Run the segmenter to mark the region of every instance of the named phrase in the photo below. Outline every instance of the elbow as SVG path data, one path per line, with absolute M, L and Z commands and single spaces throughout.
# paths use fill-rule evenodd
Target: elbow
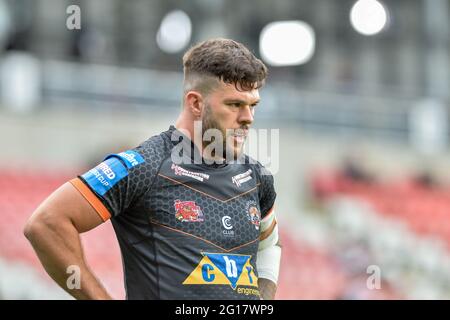
M 29 241 L 32 235 L 32 229 L 33 227 L 29 220 L 28 220 L 25 225 L 23 229 L 23 233 L 25 237 L 26 237 Z
M 47 233 L 49 229 L 51 229 L 52 224 L 54 224 L 54 218 L 49 214 L 43 211 L 36 211 L 28 220 L 25 225 L 23 229 L 23 233 L 26 238 L 32 243 L 43 235 Z
M 31 242 L 35 239 L 42 229 L 42 227 L 41 223 L 37 217 L 33 216 L 28 219 L 23 229 L 23 233 L 26 238 Z

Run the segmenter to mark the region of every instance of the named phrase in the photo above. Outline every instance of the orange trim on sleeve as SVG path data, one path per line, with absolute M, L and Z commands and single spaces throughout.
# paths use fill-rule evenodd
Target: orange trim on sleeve
M 270 236 L 270 235 L 273 231 L 277 223 L 276 219 L 275 218 L 272 222 L 272 223 L 269 228 L 260 234 L 260 241 L 264 240 L 265 239 Z
M 75 179 L 70 180 L 70 182 L 81 194 L 90 204 L 96 211 L 102 219 L 104 222 L 111 218 L 111 215 L 109 211 L 105 206 L 91 190 L 78 178 L 73 178 Z

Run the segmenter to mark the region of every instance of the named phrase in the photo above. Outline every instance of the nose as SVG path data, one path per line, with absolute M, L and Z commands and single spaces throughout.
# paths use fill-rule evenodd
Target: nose
M 249 105 L 247 105 L 240 108 L 239 117 L 238 121 L 239 121 L 240 124 L 250 124 L 253 122 L 254 116 L 254 109 Z

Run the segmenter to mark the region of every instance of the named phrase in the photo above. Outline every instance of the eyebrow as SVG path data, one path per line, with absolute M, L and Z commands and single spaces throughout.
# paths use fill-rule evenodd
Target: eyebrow
M 225 99 L 224 103 L 232 103 L 247 104 L 247 102 L 243 100 L 239 99 Z M 257 100 L 250 104 L 253 105 L 255 105 L 259 103 L 260 101 L 260 99 Z

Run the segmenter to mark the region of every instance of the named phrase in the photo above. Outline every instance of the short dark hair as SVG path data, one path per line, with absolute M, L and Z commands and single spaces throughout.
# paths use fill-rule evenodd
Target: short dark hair
M 235 85 L 236 89 L 240 91 L 246 91 L 259 88 L 263 86 L 268 73 L 267 68 L 261 60 L 257 58 L 242 44 L 231 39 L 217 38 L 201 42 L 189 49 L 183 56 L 183 66 L 185 86 L 185 91 L 195 89 L 202 91 L 207 92 L 211 89 L 213 84 L 205 82 L 213 77 L 226 83 Z

